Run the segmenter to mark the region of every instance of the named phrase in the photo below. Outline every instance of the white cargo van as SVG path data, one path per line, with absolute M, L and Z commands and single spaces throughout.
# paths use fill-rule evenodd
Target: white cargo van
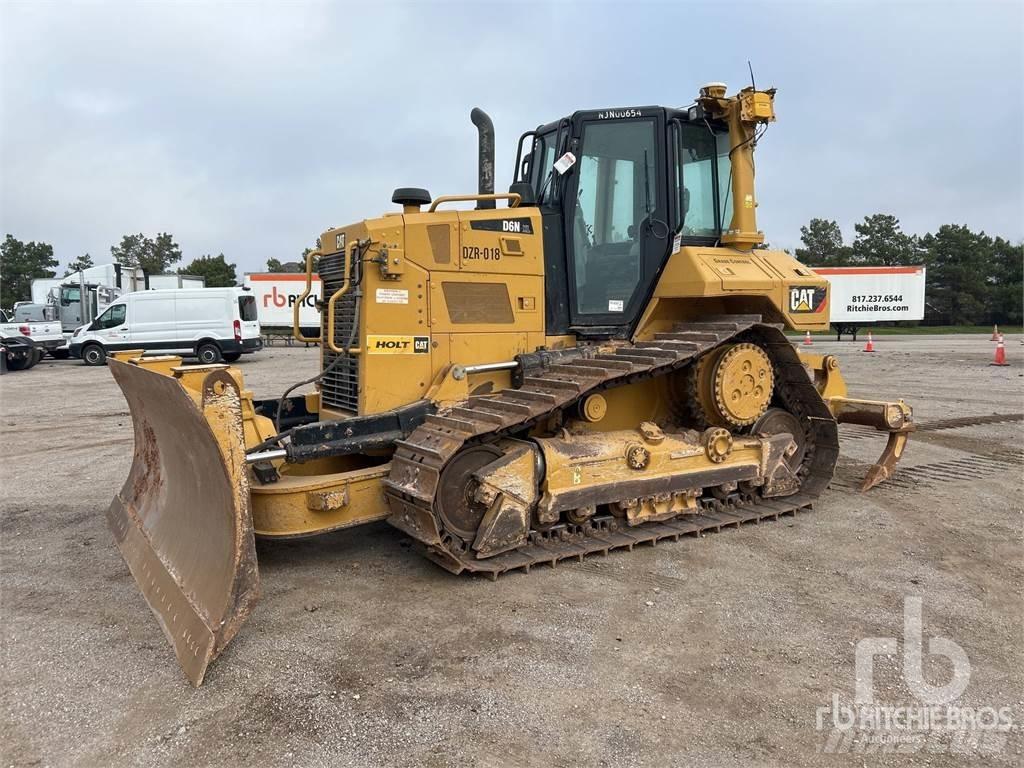
M 256 301 L 252 293 L 243 287 L 153 290 L 125 294 L 112 303 L 90 324 L 76 330 L 70 344 L 70 354 L 90 365 L 103 365 L 110 351 L 144 348 L 147 354 L 174 354 L 197 357 L 201 363 L 233 362 L 243 354 L 258 351 L 262 346 Z

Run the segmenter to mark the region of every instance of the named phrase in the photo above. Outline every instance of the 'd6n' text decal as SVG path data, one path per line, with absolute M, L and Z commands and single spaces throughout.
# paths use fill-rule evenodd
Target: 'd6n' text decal
M 470 227 L 473 230 L 500 232 L 514 234 L 532 235 L 534 232 L 530 218 L 526 217 L 517 217 L 519 218 L 501 219 L 471 220 Z

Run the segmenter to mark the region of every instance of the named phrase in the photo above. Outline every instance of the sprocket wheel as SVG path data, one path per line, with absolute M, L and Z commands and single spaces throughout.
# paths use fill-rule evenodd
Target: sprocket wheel
M 768 409 L 774 389 L 774 375 L 771 361 L 764 349 L 755 344 L 744 342 L 720 347 L 700 359 L 694 367 L 688 381 L 691 411 L 702 425 L 739 428 L 751 425 Z

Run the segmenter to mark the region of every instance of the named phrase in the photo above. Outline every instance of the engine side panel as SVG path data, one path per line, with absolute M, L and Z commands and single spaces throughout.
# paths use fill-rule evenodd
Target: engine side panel
M 333 406 L 326 395 L 321 418 L 335 418 L 384 412 L 423 398 L 437 377 L 453 365 L 469 365 L 509 360 L 544 345 L 544 273 L 541 218 L 539 208 L 423 211 L 387 216 L 327 231 L 320 237 L 323 253 L 336 252 L 340 243 L 350 250 L 361 238 L 371 240 L 363 258 L 358 327 L 358 407 L 353 410 L 340 401 Z M 510 386 L 508 372 L 472 375 L 468 391 L 494 391 Z M 326 365 L 332 353 L 324 351 Z

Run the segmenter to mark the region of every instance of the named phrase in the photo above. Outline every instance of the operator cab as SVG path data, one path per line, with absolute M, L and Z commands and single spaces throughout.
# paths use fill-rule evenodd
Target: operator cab
M 709 118 L 698 105 L 681 110 L 650 106 L 624 109 L 582 111 L 524 134 L 519 141 L 514 182 L 529 185 L 542 212 L 545 256 L 546 328 L 547 335 L 575 334 L 584 338 L 622 338 L 630 335 L 653 291 L 656 280 L 678 240 L 678 245 L 716 246 L 731 210 L 728 126 L 722 121 Z

